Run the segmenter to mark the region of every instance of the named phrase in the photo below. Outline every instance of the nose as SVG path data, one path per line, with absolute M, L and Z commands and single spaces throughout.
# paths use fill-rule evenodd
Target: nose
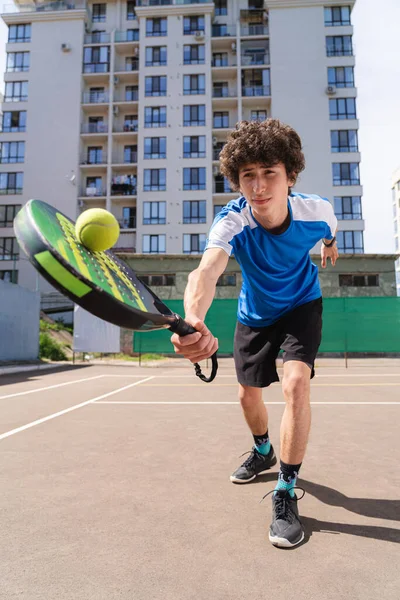
M 260 194 L 264 192 L 265 192 L 266 186 L 264 179 L 260 177 L 256 177 L 253 184 L 253 192 L 256 194 Z

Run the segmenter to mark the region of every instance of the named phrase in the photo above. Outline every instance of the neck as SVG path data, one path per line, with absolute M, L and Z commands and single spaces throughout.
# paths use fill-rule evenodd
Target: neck
M 259 215 L 253 208 L 253 212 L 258 222 L 266 229 L 272 233 L 281 233 L 286 230 L 290 223 L 290 213 L 288 209 L 287 205 L 284 205 L 275 215 Z

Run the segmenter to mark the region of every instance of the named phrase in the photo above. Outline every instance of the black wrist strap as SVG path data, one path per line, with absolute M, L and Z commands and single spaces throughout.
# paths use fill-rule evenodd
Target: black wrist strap
M 322 239 L 323 244 L 327 247 L 331 247 L 335 242 L 336 240 L 336 236 L 335 236 L 328 242 L 330 243 L 326 243 L 324 239 Z

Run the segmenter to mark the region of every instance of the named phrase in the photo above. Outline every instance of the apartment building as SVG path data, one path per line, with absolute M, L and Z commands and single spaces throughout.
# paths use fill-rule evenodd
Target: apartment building
M 395 251 L 398 256 L 400 253 L 400 167 L 393 173 L 392 182 L 392 190 L 393 212 L 394 233 Z M 396 277 L 396 283 L 397 295 L 400 296 L 400 258 L 397 258 L 395 263 Z
M 122 229 L 116 249 L 126 253 L 201 254 L 214 216 L 229 201 L 237 197 L 219 171 L 218 157 L 228 134 L 239 120 L 276 117 L 292 125 L 302 137 L 308 166 L 295 187 L 299 191 L 320 194 L 332 200 L 339 223 L 338 242 L 341 253 L 363 253 L 362 187 L 360 183 L 357 112 L 351 13 L 355 0 L 214 0 L 154 0 L 90 2 L 70 1 L 37 3 L 17 0 L 16 6 L 1 15 L 9 30 L 2 124 L 0 136 L 0 277 L 34 289 L 38 280 L 17 247 L 12 228 L 13 219 L 20 206 L 32 197 L 46 200 L 74 219 L 81 210 L 101 206 L 114 213 Z

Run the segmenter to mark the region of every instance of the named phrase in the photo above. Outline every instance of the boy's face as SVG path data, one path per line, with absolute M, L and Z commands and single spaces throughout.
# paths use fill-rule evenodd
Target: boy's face
M 287 176 L 286 169 L 283 163 L 278 163 L 272 166 L 264 165 L 260 163 L 249 163 L 239 168 L 239 183 L 241 192 L 248 202 L 256 215 L 272 220 L 283 212 L 287 206 L 288 188 L 294 185 L 294 181 Z

